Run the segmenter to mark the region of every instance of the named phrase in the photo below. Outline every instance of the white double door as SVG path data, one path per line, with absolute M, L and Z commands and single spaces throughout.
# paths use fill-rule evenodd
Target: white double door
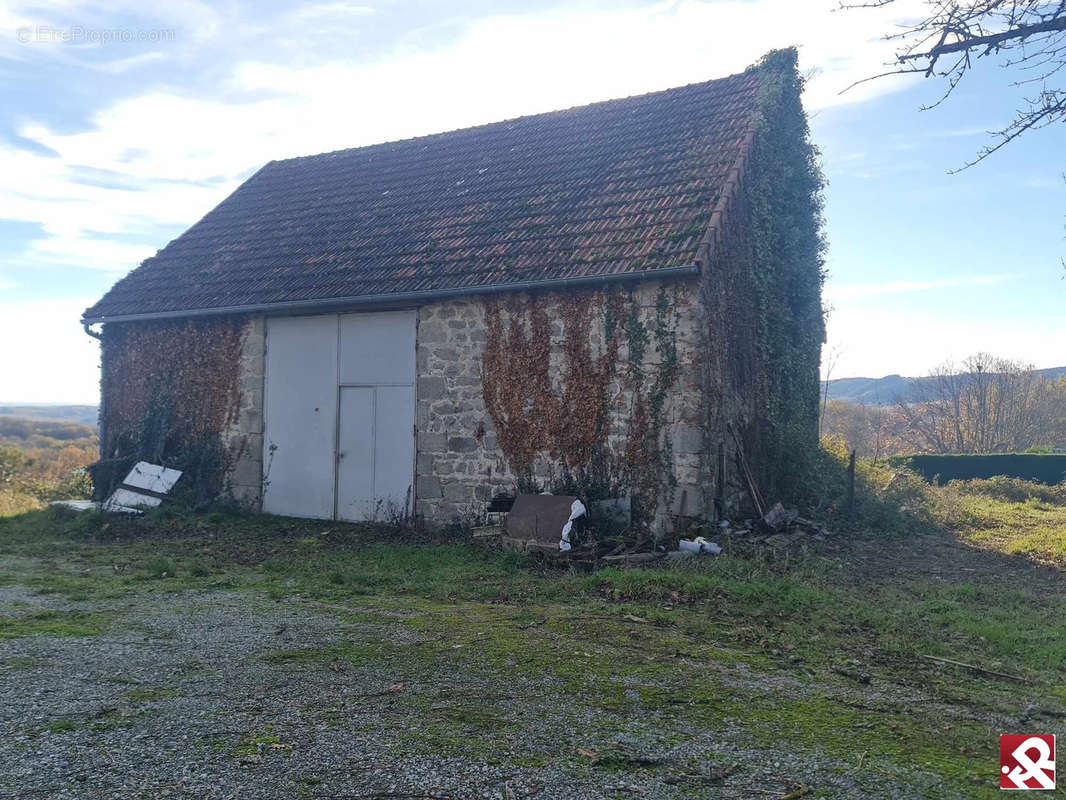
M 266 342 L 264 468 L 264 511 L 271 513 L 302 517 L 356 520 L 381 519 L 409 510 L 413 498 L 415 394 L 415 311 L 268 318 Z

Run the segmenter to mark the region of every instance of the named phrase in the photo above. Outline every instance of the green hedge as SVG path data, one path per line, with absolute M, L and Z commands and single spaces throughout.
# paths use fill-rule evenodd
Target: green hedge
M 893 465 L 909 467 L 931 481 L 935 479 L 941 485 L 951 480 L 985 479 L 997 476 L 1006 476 L 1048 484 L 1062 483 L 1066 477 L 1066 454 L 1024 454 L 1006 453 L 998 454 L 923 455 L 902 456 L 889 459 Z

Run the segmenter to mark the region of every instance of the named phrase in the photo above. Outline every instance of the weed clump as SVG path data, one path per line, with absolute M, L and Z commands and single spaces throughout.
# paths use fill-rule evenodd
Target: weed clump
M 1049 485 L 1006 476 L 997 476 L 989 479 L 956 480 L 950 481 L 947 485 L 948 490 L 969 496 L 985 496 L 1001 502 L 1010 503 L 1020 503 L 1034 501 L 1051 505 L 1066 506 L 1066 484 Z
M 145 571 L 148 577 L 152 579 L 161 579 L 169 577 L 175 577 L 177 573 L 177 568 L 171 560 L 165 557 L 154 557 L 147 560 L 144 566 Z
M 902 467 L 892 467 L 886 463 L 861 458 L 856 460 L 854 498 L 849 502 L 848 476 L 849 452 L 843 438 L 830 437 L 823 440 L 821 447 L 806 458 L 801 475 L 794 482 L 794 495 L 785 499 L 799 507 L 803 513 L 819 520 L 835 531 L 876 531 L 884 533 L 908 533 L 937 526 L 933 511 L 934 489 L 915 473 Z

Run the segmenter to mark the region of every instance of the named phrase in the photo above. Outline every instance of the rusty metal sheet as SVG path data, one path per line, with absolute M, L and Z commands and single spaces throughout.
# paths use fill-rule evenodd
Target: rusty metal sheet
M 563 528 L 569 519 L 573 502 L 578 499 L 574 496 L 519 494 L 505 520 L 506 533 L 509 537 L 528 541 L 533 540 L 540 543 L 551 544 L 557 549 Z

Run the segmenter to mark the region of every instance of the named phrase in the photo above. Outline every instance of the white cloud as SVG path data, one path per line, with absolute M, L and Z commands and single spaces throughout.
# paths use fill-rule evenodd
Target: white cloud
M 363 59 L 351 41 L 373 9 L 333 0 L 272 17 L 238 4 L 213 7 L 191 0 L 148 8 L 131 0 L 107 0 L 93 12 L 101 28 L 113 19 L 134 18 L 142 28 L 177 29 L 179 36 L 153 50 L 106 61 L 90 59 L 93 51 L 46 43 L 34 52 L 0 35 L 0 54 L 18 60 L 43 53 L 68 69 L 91 69 L 111 76 L 128 76 L 163 58 L 185 68 L 172 73 L 209 81 L 210 89 L 191 90 L 193 82 L 151 86 L 100 108 L 81 132 L 63 132 L 31 118 L 22 123 L 18 133 L 58 154 L 56 158 L 0 145 L 0 218 L 40 223 L 45 236 L 30 241 L 19 268 L 60 264 L 122 273 L 166 243 L 141 244 L 162 229 L 188 227 L 222 199 L 249 173 L 269 160 L 396 139 L 701 81 L 741 70 L 771 49 L 799 44 L 802 68 L 813 71 L 804 100 L 810 109 L 860 102 L 907 85 L 905 80 L 876 81 L 839 95 L 850 82 L 877 71 L 892 49 L 879 37 L 919 2 L 902 0 L 883 13 L 836 12 L 837 0 L 798 3 L 793 0 L 670 2 L 639 9 L 592 11 L 557 10 L 493 16 L 446 28 L 455 37 L 428 47 L 426 31 L 404 36 L 391 51 Z M 0 386 L 0 400 L 92 401 L 96 394 L 96 347 L 75 322 L 94 297 L 73 301 L 0 303 L 0 337 L 33 344 L 0 352 L 0 376 L 19 376 L 17 386 Z M 11 30 L 24 24 L 93 25 L 76 3 L 44 1 L 23 12 L 0 9 L 0 24 Z M 84 168 L 117 180 L 89 182 Z
M 42 223 L 46 236 L 32 243 L 30 258 L 114 271 L 132 268 L 156 248 L 103 242 L 87 233 L 132 234 L 167 225 L 190 225 L 230 192 L 249 171 L 270 160 L 406 137 L 699 81 L 741 70 L 771 48 L 800 44 L 802 66 L 815 70 L 805 100 L 812 110 L 843 102 L 858 102 L 903 85 L 889 80 L 866 84 L 842 96 L 839 91 L 857 78 L 875 72 L 892 47 L 878 39 L 896 18 L 883 13 L 833 12 L 837 2 L 799 3 L 788 0 L 707 3 L 688 0 L 639 9 L 592 12 L 547 12 L 494 16 L 474 21 L 453 41 L 429 50 L 404 43 L 377 60 L 329 59 L 310 64 L 306 53 L 297 64 L 274 53 L 237 63 L 209 97 L 161 87 L 116 102 L 94 114 L 90 130 L 65 134 L 29 120 L 18 133 L 60 154 L 58 159 L 14 149 L 0 150 L 0 217 Z M 254 19 L 261 42 L 299 38 L 315 18 L 352 21 L 372 13 L 368 7 L 329 1 L 272 19 Z M 151 24 L 181 26 L 182 35 L 199 43 L 220 45 L 236 35 L 236 22 L 197 2 L 172 7 Z M 140 192 L 78 183 L 73 166 L 109 170 L 140 182 Z M 68 21 L 73 12 L 66 4 L 53 4 L 48 17 Z M 179 57 L 183 41 L 161 45 L 168 56 Z M 120 60 L 108 68 L 124 70 L 142 62 Z M 110 11 L 130 6 L 116 1 Z
M 5 344 L 0 350 L 0 402 L 98 403 L 99 350 L 97 341 L 87 336 L 78 322 L 82 311 L 93 301 L 88 298 L 19 302 L 0 300 L 0 338 Z
M 828 326 L 828 342 L 823 353 L 839 352 L 839 359 L 833 370 L 833 378 L 858 376 L 877 377 L 889 374 L 916 376 L 927 374 L 932 368 L 949 360 L 957 362 L 974 353 L 987 352 L 1033 364 L 1041 368 L 1061 366 L 1066 348 L 1066 328 L 1049 326 L 1037 336 L 1029 320 L 1004 317 L 994 318 L 987 315 L 975 315 L 969 318 L 940 313 L 915 313 L 864 307 L 846 307 L 831 314 Z

